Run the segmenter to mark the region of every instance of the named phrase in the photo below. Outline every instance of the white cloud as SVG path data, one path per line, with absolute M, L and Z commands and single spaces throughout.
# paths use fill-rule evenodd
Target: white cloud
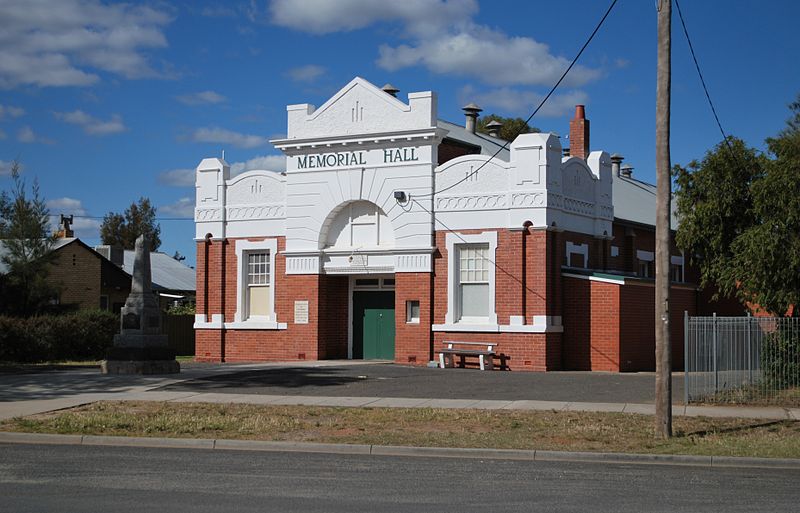
M 473 86 L 465 86 L 459 92 L 459 101 L 463 104 L 475 102 L 487 113 L 494 109 L 509 115 L 525 117 L 539 105 L 544 95 L 533 91 L 520 90 L 506 87 L 483 91 L 477 91 Z M 558 117 L 574 111 L 575 104 L 586 104 L 588 96 L 584 91 L 576 90 L 561 94 L 555 94 L 549 98 L 537 115 L 537 117 Z M 537 126 L 536 118 L 531 122 L 532 126 Z
M 392 2 L 383 2 L 372 0 L 338 0 L 334 2 L 329 0 L 273 0 L 269 8 L 272 22 L 279 25 L 314 34 L 323 34 L 360 29 L 377 22 L 386 22 L 399 21 L 411 32 L 419 34 L 435 32 L 456 21 L 467 19 L 478 11 L 477 0 L 404 0 Z
M 160 183 L 167 185 L 181 187 L 195 186 L 195 169 L 179 168 L 181 169 L 173 169 L 159 173 L 157 178 Z
M 7 105 L 0 105 L 0 120 L 1 120 L 7 117 L 12 118 L 16 118 L 21 116 L 25 114 L 24 109 L 18 107 Z
M 231 175 L 234 176 L 247 171 L 254 170 L 265 170 L 279 172 L 285 171 L 286 167 L 286 157 L 282 155 L 265 155 L 263 156 L 258 156 L 243 162 L 238 162 L 231 164 Z
M 66 216 L 72 215 L 75 216 L 71 226 L 74 231 L 76 236 L 82 238 L 99 238 L 99 230 L 102 223 L 100 219 L 93 219 L 78 216 L 89 216 L 87 211 L 83 206 L 81 200 L 68 197 L 63 197 L 49 200 L 45 203 L 50 212 L 50 220 L 53 230 L 59 226 L 61 213 Z
M 193 105 L 212 104 L 221 103 L 227 101 L 226 97 L 213 91 L 209 90 L 177 96 L 177 100 L 187 105 Z
M 394 22 L 402 26 L 403 30 L 400 35 L 408 43 L 396 45 L 383 44 L 379 48 L 378 66 L 389 72 L 420 65 L 433 73 L 469 77 L 497 86 L 532 85 L 552 85 L 569 65 L 569 59 L 552 54 L 548 46 L 530 37 L 517 37 L 471 21 L 479 9 L 476 0 L 405 0 L 397 2 L 377 2 L 373 0 L 274 0 L 269 7 L 273 23 L 305 32 L 320 34 L 360 29 L 379 22 Z M 601 74 L 599 70 L 576 64 L 565 81 L 565 85 L 574 87 L 599 78 Z
M 268 144 L 268 138 L 261 136 L 243 134 L 228 130 L 216 127 L 200 128 L 195 130 L 191 137 L 194 142 L 228 144 L 242 148 L 254 148 L 260 146 L 264 146 Z
M 171 204 L 163 205 L 158 208 L 159 212 L 171 216 L 193 218 L 194 214 L 195 200 L 192 198 L 184 197 Z
M 394 47 L 383 45 L 379 48 L 380 56 L 377 63 L 381 68 L 392 71 L 413 66 L 423 66 L 432 72 L 471 77 L 487 83 L 502 85 L 553 85 L 569 64 L 570 60 L 552 55 L 548 46 L 528 37 L 511 37 L 501 32 L 477 25 L 472 25 L 469 29 L 418 40 L 415 45 L 401 45 Z M 580 85 L 599 77 L 599 71 L 576 65 L 565 80 L 566 85 Z
M 0 5 L 0 17 L 3 21 L 3 29 L 0 33 L 0 87 L 11 88 L 25 85 L 46 86 L 87 86 L 100 80 L 97 71 L 102 71 L 128 78 L 154 77 L 160 75 L 150 64 L 146 51 L 168 46 L 163 30 L 172 21 L 169 13 L 150 6 L 122 3 L 107 5 L 97 0 L 4 0 Z
M 103 121 L 93 117 L 80 110 L 76 110 L 71 112 L 54 112 L 56 118 L 68 123 L 82 127 L 85 133 L 92 135 L 107 135 L 122 132 L 127 130 L 120 116 L 115 114 L 107 121 Z
M 53 144 L 54 141 L 48 138 L 36 134 L 30 126 L 26 125 L 20 128 L 17 134 L 17 141 L 24 143 L 32 143 Z
M 286 75 L 292 80 L 298 82 L 313 82 L 324 74 L 326 70 L 324 67 L 317 65 L 310 64 L 303 66 L 297 67 L 287 70 Z

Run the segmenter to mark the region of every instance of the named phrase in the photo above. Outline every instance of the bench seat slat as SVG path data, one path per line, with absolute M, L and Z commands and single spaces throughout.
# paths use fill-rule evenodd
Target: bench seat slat
M 476 355 L 492 355 L 497 354 L 493 351 L 483 350 L 461 349 L 450 349 L 446 348 L 438 351 L 438 352 L 448 354 L 453 354 Z

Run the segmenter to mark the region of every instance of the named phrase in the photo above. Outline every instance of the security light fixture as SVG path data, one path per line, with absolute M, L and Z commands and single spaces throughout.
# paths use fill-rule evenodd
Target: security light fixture
M 405 192 L 406 191 L 394 191 L 394 197 L 398 203 L 405 203 L 407 200 L 407 196 Z

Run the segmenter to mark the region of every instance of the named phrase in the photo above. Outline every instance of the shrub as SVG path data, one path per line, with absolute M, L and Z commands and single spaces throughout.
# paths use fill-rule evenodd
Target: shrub
M 765 338 L 761 354 L 762 377 L 763 385 L 770 389 L 779 390 L 800 386 L 800 330 L 792 329 L 792 326 L 782 326 L 776 331 L 770 334 Z
M 27 363 L 60 360 L 93 360 L 102 359 L 113 343 L 113 336 L 118 331 L 119 319 L 117 315 L 109 312 L 97 310 L 85 310 L 63 315 L 47 315 L 25 318 L 20 318 L 0 316 L 0 361 L 23 362 Z

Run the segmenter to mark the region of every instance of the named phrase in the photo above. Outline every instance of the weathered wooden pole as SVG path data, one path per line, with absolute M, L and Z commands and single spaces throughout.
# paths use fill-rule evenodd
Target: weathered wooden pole
M 670 131 L 671 59 L 671 0 L 658 0 L 658 49 L 657 72 L 656 151 L 657 186 L 656 211 L 655 296 L 656 386 L 656 400 L 655 431 L 657 437 L 668 438 L 672 436 L 672 414 L 671 357 L 669 305 L 670 267 L 670 210 L 671 188 Z

